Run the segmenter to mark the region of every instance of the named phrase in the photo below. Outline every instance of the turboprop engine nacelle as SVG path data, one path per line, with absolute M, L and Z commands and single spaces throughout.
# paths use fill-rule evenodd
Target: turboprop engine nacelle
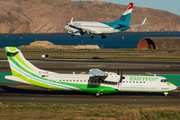
M 114 82 L 119 82 L 120 80 L 120 75 L 117 75 L 117 73 L 109 72 L 108 72 L 108 77 L 103 81 Z

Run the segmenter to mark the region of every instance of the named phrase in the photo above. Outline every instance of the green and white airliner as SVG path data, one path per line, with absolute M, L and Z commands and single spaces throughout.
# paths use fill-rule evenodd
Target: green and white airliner
M 5 80 L 6 79 L 23 83 L 29 84 L 40 87 L 55 90 L 60 90 L 81 91 L 93 93 L 97 96 L 104 94 L 116 92 L 122 91 L 120 92 L 161 92 L 165 94 L 167 96 L 168 92 L 177 89 L 177 87 L 173 84 L 168 81 L 165 77 L 155 76 L 136 76 L 124 75 L 116 73 L 110 72 L 104 72 L 99 69 L 90 69 L 88 74 L 61 74 L 44 70 L 40 69 L 36 67 L 25 59 L 23 55 L 19 49 L 15 47 L 5 47 L 5 49 L 10 66 L 12 74 L 11 76 L 5 76 Z

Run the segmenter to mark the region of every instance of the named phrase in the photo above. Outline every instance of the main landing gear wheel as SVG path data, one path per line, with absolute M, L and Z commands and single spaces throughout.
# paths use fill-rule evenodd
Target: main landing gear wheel
M 105 93 L 101 92 L 96 92 L 95 96 L 98 97 L 99 97 Z
M 101 95 L 100 93 L 96 92 L 95 96 L 98 97 Z
M 92 35 L 88 38 L 93 39 L 94 39 L 94 35 L 93 37 Z
M 102 35 L 101 37 L 102 39 L 106 39 L 106 36 Z

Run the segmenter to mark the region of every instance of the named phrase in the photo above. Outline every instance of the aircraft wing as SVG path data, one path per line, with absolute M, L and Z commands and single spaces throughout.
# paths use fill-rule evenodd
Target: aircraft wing
M 90 73 L 92 78 L 93 77 L 104 80 L 108 75 L 108 74 L 104 72 L 99 69 L 90 69 L 89 71 L 89 75 Z
M 71 27 L 79 30 L 83 32 L 83 33 L 92 34 L 101 34 L 102 32 L 96 30 L 84 28 L 78 27 L 74 25 L 68 25 Z
M 130 26 L 133 27 L 144 25 L 147 19 L 147 16 L 141 24 L 133 25 Z

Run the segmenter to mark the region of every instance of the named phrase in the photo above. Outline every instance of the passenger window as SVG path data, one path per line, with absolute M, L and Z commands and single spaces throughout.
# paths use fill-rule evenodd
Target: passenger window
M 166 82 L 165 78 L 164 81 L 165 82 Z
M 65 81 L 64 79 L 63 81 Z
M 68 82 L 68 80 L 65 81 Z
M 131 84 L 131 81 L 130 82 Z
M 125 83 L 125 81 L 122 82 Z
M 79 82 L 79 80 L 76 81 Z
M 146 81 L 142 82 L 145 83 L 145 82 Z
M 125 82 L 128 83 L 128 81 Z
M 72 81 L 75 82 L 75 80 Z
M 83 81 L 86 82 L 86 80 Z
M 135 81 L 132 82 L 135 83 Z
M 79 81 L 82 82 L 82 80 Z
M 100 83 L 100 81 L 97 82 Z
M 142 83 L 142 81 L 139 82 Z
M 61 81 L 60 79 L 59 81 Z
M 138 81 L 135 82 L 138 83 Z

